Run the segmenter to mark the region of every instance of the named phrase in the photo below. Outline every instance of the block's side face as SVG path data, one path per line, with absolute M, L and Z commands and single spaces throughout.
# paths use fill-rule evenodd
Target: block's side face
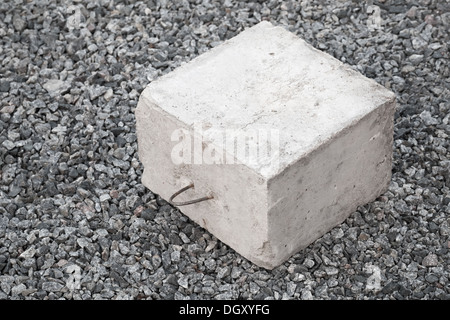
M 194 137 L 192 129 L 174 117 L 166 113 L 155 105 L 151 98 L 146 98 L 146 91 L 139 100 L 136 112 L 137 130 L 139 157 L 144 167 L 142 183 L 153 192 L 158 194 L 167 201 L 175 192 L 193 182 L 195 187 L 177 196 L 173 201 L 186 201 L 212 194 L 214 199 L 179 207 L 180 211 L 186 215 L 213 234 L 220 240 L 248 259 L 258 264 L 266 259 L 264 247 L 267 240 L 267 182 L 246 166 L 238 164 L 212 164 L 200 163 L 199 159 L 194 157 L 194 146 L 201 137 Z M 181 142 L 176 139 L 172 141 L 173 137 L 177 138 L 177 133 L 181 129 L 191 134 L 190 139 L 192 153 L 189 161 L 176 164 L 172 156 L 173 152 L 178 153 Z M 200 143 L 201 148 L 205 148 L 205 143 Z
M 269 235 L 271 247 L 275 256 L 274 265 L 281 263 L 299 250 L 304 248 L 328 231 L 345 220 L 359 205 L 363 205 L 374 200 L 379 195 L 387 190 L 391 177 L 393 132 L 393 116 L 396 102 L 392 99 L 376 109 L 351 126 L 338 133 L 331 139 L 287 169 L 281 174 L 268 182 L 269 196 Z

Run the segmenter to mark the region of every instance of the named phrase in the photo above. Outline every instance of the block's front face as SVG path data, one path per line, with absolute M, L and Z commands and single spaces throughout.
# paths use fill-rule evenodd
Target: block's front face
M 188 190 L 179 200 L 197 198 L 212 192 L 214 199 L 191 205 L 180 207 L 181 211 L 205 228 L 245 257 L 263 267 L 272 268 L 343 220 L 358 206 L 372 200 L 387 187 L 390 176 L 394 95 L 373 81 L 364 77 L 330 56 L 315 49 L 285 29 L 262 22 L 153 82 L 142 93 L 136 112 L 139 155 L 144 167 L 143 184 L 168 200 L 173 193 L 190 183 L 195 183 L 195 190 Z M 192 140 L 187 153 L 196 153 L 195 136 L 199 137 L 201 150 L 208 150 L 210 145 L 214 145 L 222 160 L 209 162 L 191 155 L 181 161 L 174 161 L 174 154 L 179 156 L 177 130 L 185 130 Z M 258 156 L 248 156 L 252 138 L 250 131 L 257 134 Z M 245 137 L 246 152 L 239 152 L 239 143 L 233 141 L 237 137 Z M 214 139 L 214 132 L 226 133 L 226 144 Z M 270 145 L 270 152 L 260 152 L 261 141 Z M 196 131 L 198 125 L 212 130 Z M 228 143 L 229 137 L 233 140 L 231 150 Z
M 193 182 L 196 188 L 188 190 L 177 197 L 175 201 L 185 201 L 195 199 L 212 194 L 214 198 L 209 200 L 190 205 L 180 207 L 181 211 L 225 243 L 250 260 L 264 266 L 265 256 L 264 245 L 267 241 L 267 216 L 263 213 L 267 212 L 267 188 L 266 181 L 242 164 L 227 165 L 219 164 L 214 165 L 202 163 L 192 164 L 196 160 L 193 153 L 190 161 L 179 164 L 175 154 L 177 142 L 172 141 L 173 135 L 181 129 L 187 133 L 184 142 L 189 141 L 193 152 L 198 137 L 194 136 L 195 132 L 183 123 L 163 111 L 151 101 L 151 97 L 145 91 L 140 99 L 136 112 L 137 126 L 137 133 L 139 144 L 139 155 L 144 167 L 142 183 L 151 190 L 167 200 L 177 191 Z

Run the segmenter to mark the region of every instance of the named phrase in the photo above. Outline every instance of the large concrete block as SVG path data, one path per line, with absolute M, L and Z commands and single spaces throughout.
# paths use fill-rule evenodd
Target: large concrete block
M 395 101 L 394 94 L 330 56 L 314 48 L 290 32 L 266 22 L 261 22 L 148 85 L 141 95 L 136 113 L 139 155 L 144 167 L 142 181 L 144 185 L 167 200 L 178 190 L 192 183 L 194 187 L 178 195 L 173 201 L 182 201 L 205 197 L 213 197 L 208 200 L 180 207 L 182 212 L 255 264 L 270 269 L 278 265 L 343 221 L 359 206 L 372 201 L 387 189 L 391 175 L 393 124 Z

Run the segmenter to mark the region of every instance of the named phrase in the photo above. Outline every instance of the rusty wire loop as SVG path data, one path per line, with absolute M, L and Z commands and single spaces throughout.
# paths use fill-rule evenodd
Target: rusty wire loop
M 181 206 L 188 205 L 204 201 L 214 198 L 213 197 L 212 195 L 196 199 L 182 202 L 177 202 L 173 201 L 174 198 L 180 194 L 191 188 L 194 188 L 194 184 L 192 183 L 187 186 L 174 193 L 170 198 L 169 201 L 169 203 L 175 206 Z

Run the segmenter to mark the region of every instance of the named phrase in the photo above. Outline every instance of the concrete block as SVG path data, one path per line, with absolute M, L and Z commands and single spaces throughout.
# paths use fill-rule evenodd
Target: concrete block
M 139 156 L 144 168 L 142 183 L 151 190 L 167 200 L 178 190 L 192 183 L 194 187 L 178 195 L 173 201 L 183 201 L 203 197 L 213 197 L 208 200 L 179 207 L 182 212 L 246 258 L 260 266 L 272 269 L 346 219 L 359 206 L 372 201 L 387 189 L 390 182 L 395 98 L 393 93 L 325 53 L 315 49 L 304 41 L 281 27 L 276 27 L 268 22 L 261 22 L 149 84 L 140 97 L 136 113 Z

